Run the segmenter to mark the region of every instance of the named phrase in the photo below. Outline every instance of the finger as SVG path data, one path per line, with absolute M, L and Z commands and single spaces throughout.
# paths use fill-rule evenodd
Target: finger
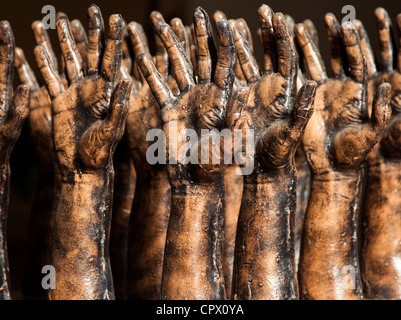
M 397 25 L 399 38 L 398 49 L 398 59 L 397 63 L 398 71 L 401 72 L 401 14 L 400 12 L 397 16 Z
M 136 58 L 140 53 L 139 51 L 145 50 L 146 52 L 150 52 L 149 49 L 149 45 L 147 37 L 143 28 L 141 24 L 137 23 L 134 22 L 135 26 L 135 30 L 136 34 L 139 37 L 134 41 L 138 41 L 142 44 L 142 48 L 137 48 L 138 52 L 139 53 L 135 53 L 135 52 L 134 48 L 133 48 L 135 60 L 133 62 L 133 75 L 134 79 L 140 80 L 143 83 L 147 82 L 143 79 L 141 72 L 140 73 L 136 59 Z M 131 45 L 133 45 L 132 42 L 132 37 L 131 40 Z M 161 43 L 160 39 L 159 40 Z
M 165 23 L 164 19 L 160 12 L 154 11 L 150 15 L 151 22 L 155 33 L 155 64 L 158 70 L 163 77 L 163 78 L 167 78 L 168 74 L 168 55 L 166 50 L 161 39 L 157 32 L 160 25 Z
M 78 19 L 74 19 L 76 20 L 71 21 L 71 29 L 76 45 L 78 51 L 82 59 L 83 67 L 85 71 L 86 69 L 88 44 L 88 41 L 87 36 L 84 28 L 81 23 Z
M 43 25 L 41 21 L 34 21 L 31 26 L 32 28 L 36 44 L 41 45 L 45 48 L 49 55 L 55 70 L 58 70 L 58 61 L 52 47 L 50 39 L 47 32 L 43 27 Z
M 381 69 L 380 71 L 384 72 L 388 72 L 393 70 L 393 45 L 392 40 L 391 21 L 388 14 L 386 10 L 382 8 L 376 8 L 375 13 L 376 20 L 379 36 L 379 61 Z
M 219 21 L 223 19 L 226 19 L 227 21 L 227 18 L 226 14 L 222 11 L 221 10 L 217 10 L 213 15 L 213 20 L 215 24 Z
M 301 49 L 303 54 L 308 72 L 311 78 L 318 83 L 322 83 L 327 80 L 327 76 L 324 64 L 322 64 L 322 59 L 318 50 L 310 37 L 309 33 L 307 32 L 306 27 L 302 24 L 298 24 L 295 29 L 295 33 L 297 41 Z
M 214 80 L 215 85 L 228 95 L 227 98 L 231 95 L 232 86 L 235 78 L 235 64 L 237 59 L 236 55 L 234 38 L 228 22 L 228 21 L 224 19 L 219 21 L 216 25 L 217 36 L 218 54 L 217 62 L 214 76 Z
M 236 20 L 236 21 L 240 31 L 248 43 L 248 45 L 251 51 L 253 52 L 253 42 L 252 35 L 250 31 L 249 27 L 245 20 L 242 18 L 240 18 Z
M 161 108 L 168 103 L 172 101 L 174 97 L 168 85 L 164 80 L 161 75 L 157 70 L 149 54 L 145 53 L 138 56 L 137 59 L 139 67 L 143 76 L 146 80 Z
M 52 100 L 58 96 L 58 95 L 64 91 L 63 85 L 58 73 L 54 68 L 51 62 L 51 60 L 45 48 L 40 45 L 35 47 L 34 53 L 38 67 L 41 73 L 44 80 L 50 96 Z
M 365 29 L 361 21 L 359 20 L 355 20 L 354 22 L 354 26 L 355 26 L 358 32 L 360 39 L 361 47 L 365 57 L 366 64 L 368 77 L 370 78 L 374 76 L 374 75 L 377 71 L 374 59 L 374 56 L 373 51 L 371 47 L 369 38 Z
M 367 77 L 366 68 L 366 64 L 365 60 L 360 43 L 358 33 L 355 27 L 351 22 L 347 21 L 341 26 L 341 30 L 343 38 L 343 41 L 346 53 L 347 54 L 348 68 L 350 76 L 353 80 L 363 84 L 366 83 L 366 75 Z
M 26 84 L 20 84 L 17 88 L 14 94 L 13 101 L 13 107 L 9 110 L 8 115 L 8 119 L 7 124 L 11 130 L 15 130 L 18 127 L 22 125 L 23 121 L 28 117 L 29 111 L 28 105 L 30 97 L 31 91 L 30 87 Z
M 128 112 L 128 103 L 132 89 L 133 81 L 127 79 L 125 80 L 121 80 L 117 85 L 112 97 L 110 106 L 108 114 L 105 120 L 105 124 L 109 130 L 107 130 L 110 134 L 110 138 L 117 132 L 123 131 L 126 117 Z
M 100 9 L 96 5 L 92 4 L 89 8 L 87 13 L 89 22 L 88 35 L 88 40 L 87 63 L 87 75 L 96 74 L 99 72 L 100 65 L 102 57 L 102 53 L 104 46 L 104 24 Z
M 143 53 L 149 53 L 149 50 L 141 35 L 141 31 L 139 25 L 139 23 L 135 22 L 130 22 L 128 26 L 128 31 L 130 36 L 131 42 L 135 56 L 138 56 Z
M 284 77 L 288 79 L 295 79 L 297 71 L 297 60 L 295 47 L 291 37 L 291 33 L 285 19 L 284 15 L 281 13 L 276 13 L 273 17 L 273 26 L 275 33 L 277 50 L 278 64 L 278 72 Z
M 299 141 L 302 137 L 307 124 L 312 115 L 314 110 L 313 106 L 317 87 L 317 83 L 314 81 L 306 81 L 306 83 L 301 87 L 296 96 L 295 100 L 295 104 L 289 122 L 289 133 L 288 138 L 291 145 Z
M 295 21 L 290 15 L 286 14 L 285 13 L 285 18 L 291 32 L 292 37 L 295 37 L 294 30 L 295 32 L 295 25 L 296 27 Z
M 195 34 L 194 28 L 194 24 L 190 25 L 192 26 L 186 26 L 189 43 L 190 53 L 190 59 L 193 67 L 194 73 L 195 71 L 196 76 L 198 76 L 197 72 L 198 68 L 197 59 L 196 47 L 194 37 L 194 32 Z
M 189 89 L 194 83 L 193 69 L 187 56 L 179 40 L 178 40 L 170 26 L 167 24 L 161 24 L 158 29 L 158 33 L 168 53 L 172 67 L 173 73 L 178 86 L 181 92 Z
M 122 45 L 123 35 L 122 24 L 122 20 L 121 16 L 117 14 L 112 14 L 109 19 L 109 31 L 102 61 L 101 72 L 102 78 L 107 82 L 114 84 L 119 74 L 122 57 Z
M 190 57 L 189 39 L 188 38 L 187 32 L 180 18 L 173 18 L 170 23 L 173 30 L 175 34 L 180 41 L 188 57 Z
M 319 44 L 318 33 L 316 28 L 313 22 L 309 19 L 305 19 L 303 22 L 303 23 L 305 26 L 311 37 L 311 39 L 317 48 L 319 48 Z
M 195 10 L 193 19 L 194 21 L 194 28 L 196 39 L 196 51 L 198 59 L 197 63 L 198 67 L 198 83 L 205 83 L 210 82 L 212 78 L 212 74 L 213 62 L 212 54 L 216 54 L 215 46 L 213 40 L 211 25 L 206 12 L 201 8 L 199 7 Z
M 373 102 L 373 106 L 371 119 L 371 123 L 373 128 L 380 136 L 386 127 L 390 120 L 391 116 L 391 108 L 390 104 L 391 96 L 391 85 L 388 83 L 382 83 L 376 91 L 375 96 Z
M 83 66 L 82 59 L 78 51 L 71 31 L 70 24 L 66 16 L 60 16 L 57 20 L 56 24 L 59 41 L 61 49 L 65 61 L 65 65 L 67 76 L 71 84 L 75 82 L 83 79 Z
M 330 62 L 332 71 L 334 77 L 339 79 L 345 76 L 344 70 L 346 69 L 343 58 L 345 55 L 345 51 L 343 43 L 341 36 L 341 28 L 336 18 L 333 14 L 329 13 L 325 15 L 325 20 L 326 30 L 330 47 L 331 53 Z
M 260 77 L 260 72 L 259 67 L 255 58 L 246 40 L 244 39 L 237 22 L 233 19 L 229 21 L 235 42 L 235 46 L 240 66 L 247 82 L 250 83 L 257 81 Z
M 129 73 L 132 69 L 132 64 L 130 48 L 129 43 L 129 36 L 126 22 L 122 17 L 123 42 L 122 40 L 122 65 L 124 65 L 124 69 Z
M 273 11 L 266 5 L 262 5 L 258 10 L 260 29 L 263 47 L 264 49 L 264 72 L 274 72 L 277 64 L 276 61 L 277 57 L 276 56 L 276 46 L 273 25 L 272 21 L 273 15 Z
M 32 92 L 38 91 L 40 87 L 32 70 L 24 55 L 24 53 L 22 49 L 17 47 L 15 50 L 15 68 L 16 66 L 17 73 L 22 84 L 25 84 L 29 86 Z
M 3 104 L 5 99 L 7 99 L 11 93 L 12 85 L 13 75 L 13 71 L 15 55 L 15 42 L 11 27 L 8 21 L 0 21 L 0 96 L 1 94 L 0 104 Z

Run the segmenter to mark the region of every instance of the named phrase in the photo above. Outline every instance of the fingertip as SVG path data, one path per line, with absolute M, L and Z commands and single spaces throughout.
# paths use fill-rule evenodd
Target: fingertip
M 306 80 L 306 81 L 303 86 L 308 94 L 314 95 L 316 91 L 318 85 L 316 81 L 310 80 Z
M 1 32 L 7 32 L 11 30 L 11 26 L 8 20 L 4 20 L 0 21 L 0 28 Z
M 375 9 L 374 14 L 375 15 L 377 19 L 381 20 L 385 23 L 389 22 L 388 21 L 389 16 L 387 11 L 382 7 L 379 7 Z
M 304 107 L 308 108 L 312 107 L 316 93 L 317 87 L 318 85 L 316 81 L 311 80 L 307 80 L 304 84 L 300 89 L 298 95 L 299 99 L 298 103 L 299 107 L 306 108 Z
M 172 19 L 171 19 L 170 23 L 171 27 L 181 27 L 183 24 L 181 19 L 177 17 L 176 17 Z
M 110 16 L 109 21 L 109 37 L 114 40 L 122 40 L 123 34 L 122 22 L 122 18 L 120 14 L 114 14 Z
M 19 47 L 16 47 L 15 50 L 15 66 L 18 68 L 22 63 L 25 59 L 23 50 Z
M 298 23 L 297 25 L 296 23 L 294 30 L 295 30 L 295 34 L 298 36 L 303 36 L 301 37 L 305 36 L 305 32 L 306 28 L 304 24 L 302 23 Z
M 227 19 L 227 17 L 224 12 L 223 12 L 219 10 L 217 10 L 213 15 L 213 20 L 216 24 L 219 20 L 226 19 Z
M 330 12 L 325 14 L 324 20 L 327 26 L 328 25 L 332 25 L 337 21 L 336 16 L 332 13 Z
M 273 15 L 273 11 L 272 10 L 268 5 L 264 4 L 258 8 L 258 14 L 260 18 L 267 20 L 271 20 Z
M 94 4 L 92 4 L 88 9 L 87 14 L 89 22 L 88 25 L 89 29 L 97 29 L 103 26 L 103 22 L 101 12 L 99 7 Z
M 56 24 L 57 24 L 65 20 L 69 21 L 68 20 L 68 16 L 64 13 L 62 12 L 58 12 L 56 16 Z
M 233 34 L 231 30 L 229 22 L 225 19 L 221 19 L 223 20 L 219 20 L 216 24 L 217 34 L 219 39 L 219 43 L 226 47 L 233 46 L 234 44 L 234 39 Z M 235 26 L 238 27 L 237 23 L 235 23 Z
M 27 107 L 28 102 L 30 98 L 31 90 L 28 84 L 22 84 L 18 86 L 14 94 L 14 104 L 16 108 Z
M 160 37 L 163 41 L 165 43 L 171 37 L 173 33 L 170 26 L 164 22 L 157 27 L 156 31 Z M 167 50 L 167 47 L 166 48 Z
M 6 20 L 2 20 L 1 22 L 0 20 L 0 42 L 5 43 L 12 44 L 14 41 L 14 39 L 10 23 Z
M 162 24 L 166 23 L 163 16 L 162 15 L 159 11 L 152 11 L 150 14 L 151 23 L 152 23 L 154 29 L 156 29 Z
M 41 21 L 39 20 L 34 21 L 31 25 L 31 27 L 36 38 L 37 37 L 42 35 L 43 28 L 43 25 Z
M 383 83 L 379 86 L 378 91 L 379 96 L 383 99 L 386 104 L 390 104 L 391 94 L 391 88 L 392 88 L 390 83 L 384 82 L 386 83 Z

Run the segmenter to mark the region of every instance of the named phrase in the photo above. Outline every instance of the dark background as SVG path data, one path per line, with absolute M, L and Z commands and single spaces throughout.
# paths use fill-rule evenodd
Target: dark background
M 258 24 L 257 8 L 264 3 L 268 4 L 275 12 L 279 11 L 291 15 L 297 23 L 309 18 L 314 22 L 319 32 L 320 46 L 323 57 L 328 63 L 328 45 L 323 20 L 325 12 L 333 12 L 341 23 L 343 16 L 341 10 L 344 5 L 353 5 L 356 10 L 356 18 L 362 20 L 370 37 L 372 46 L 376 52 L 378 45 L 376 27 L 373 13 L 375 8 L 381 6 L 388 10 L 394 25 L 397 13 L 401 12 L 401 3 L 396 0 L 367 1 L 359 0 L 337 1 L 305 0 L 301 1 L 273 0 L 268 2 L 252 0 L 132 0 L 127 2 L 115 0 L 82 1 L 41 1 L 1 0 L 0 9 L 0 20 L 7 20 L 11 23 L 16 41 L 16 45 L 24 49 L 25 54 L 40 81 L 40 77 L 33 58 L 34 39 L 31 30 L 31 23 L 35 20 L 40 20 L 45 16 L 41 12 L 42 7 L 49 4 L 54 6 L 56 10 L 65 12 L 71 20 L 77 18 L 86 26 L 86 11 L 90 4 L 94 2 L 100 7 L 106 24 L 110 15 L 114 13 L 120 13 L 127 22 L 134 21 L 141 22 L 149 33 L 150 27 L 148 17 L 152 10 L 159 10 L 168 22 L 175 17 L 180 17 L 186 25 L 191 24 L 193 11 L 197 6 L 201 6 L 211 15 L 218 9 L 226 13 L 228 18 L 245 18 L 253 34 L 257 59 L 261 62 L 262 48 L 256 38 L 256 31 Z M 37 180 L 37 165 L 34 153 L 28 138 L 25 125 L 21 136 L 15 147 L 11 157 L 12 181 L 8 226 L 8 242 L 12 289 L 14 293 L 14 298 L 18 298 L 20 289 L 25 255 L 26 235 L 29 227 L 28 220 Z M 53 47 L 59 56 L 60 52 L 55 29 L 50 31 Z

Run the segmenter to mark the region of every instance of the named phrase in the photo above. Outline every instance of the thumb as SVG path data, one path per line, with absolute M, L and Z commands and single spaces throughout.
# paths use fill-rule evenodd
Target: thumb
M 11 117 L 10 121 L 15 121 L 14 125 L 18 125 L 19 120 L 23 120 L 28 116 L 29 112 L 28 104 L 30 99 L 31 91 L 30 87 L 26 84 L 22 84 L 17 87 L 17 88 L 14 94 L 13 101 L 13 106 L 9 111 L 9 116 Z
M 390 106 L 391 92 L 391 85 L 388 83 L 382 83 L 378 88 L 375 95 L 373 102 L 373 106 L 371 120 L 371 124 L 376 133 L 380 136 L 383 132 L 388 124 L 390 120 L 392 111 Z
M 317 85 L 316 81 L 306 81 L 304 85 L 300 89 L 297 94 L 295 100 L 295 104 L 291 115 L 289 120 L 290 132 L 290 136 L 291 140 L 296 141 L 300 140 L 307 124 L 313 113 L 314 109 L 314 101 L 316 93 Z
M 105 130 L 113 134 L 113 135 L 120 132 L 124 130 L 123 125 L 126 119 L 128 111 L 128 104 L 132 88 L 132 80 L 128 79 L 124 79 L 119 82 L 115 89 L 112 97 L 108 114 L 105 120 L 105 125 L 110 130 Z

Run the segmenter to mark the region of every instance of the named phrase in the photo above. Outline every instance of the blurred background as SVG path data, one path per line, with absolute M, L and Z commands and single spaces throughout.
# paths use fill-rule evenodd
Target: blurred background
M 34 40 L 31 29 L 31 25 L 34 20 L 40 20 L 45 16 L 41 12 L 42 7 L 46 5 L 53 5 L 57 10 L 66 13 L 70 19 L 80 19 L 85 28 L 87 24 L 86 11 L 91 3 L 97 4 L 101 9 L 106 25 L 110 14 L 120 13 L 127 22 L 136 21 L 143 25 L 149 36 L 151 28 L 148 17 L 151 11 L 156 10 L 160 11 L 168 22 L 175 17 L 180 17 L 186 25 L 192 24 L 192 15 L 196 7 L 201 6 L 211 15 L 217 10 L 221 10 L 230 18 L 243 18 L 247 21 L 253 36 L 256 57 L 261 63 L 262 55 L 262 48 L 257 39 L 256 32 L 258 25 L 257 9 L 264 3 L 270 6 L 275 12 L 279 11 L 292 16 L 297 23 L 301 22 L 308 17 L 313 21 L 318 31 L 321 52 L 328 67 L 329 55 L 329 49 L 324 24 L 324 15 L 328 12 L 335 14 L 340 22 L 345 15 L 341 13 L 342 7 L 346 5 L 353 5 L 356 10 L 356 18 L 362 20 L 369 35 L 373 49 L 377 52 L 378 40 L 375 21 L 373 12 L 376 7 L 384 7 L 389 13 L 394 25 L 397 14 L 401 12 L 401 2 L 392 0 L 346 0 L 342 1 L 300 0 L 296 1 L 284 0 L 272 0 L 268 2 L 256 0 L 147 0 L 121 1 L 99 0 L 95 1 L 79 0 L 36 1 L 18 0 L 10 1 L 2 0 L 0 4 L 0 20 L 8 20 L 11 24 L 16 41 L 16 45 L 22 48 L 38 79 L 41 79 L 33 56 Z M 11 157 L 11 167 L 12 171 L 10 205 L 8 221 L 8 240 L 12 290 L 16 299 L 21 286 L 24 261 L 26 252 L 26 237 L 29 226 L 29 217 L 37 181 L 37 162 L 27 134 L 26 126 L 24 126 L 21 136 L 16 144 Z M 56 30 L 49 30 L 50 35 L 56 54 L 61 55 L 57 40 Z M 18 81 L 14 79 L 16 86 Z

